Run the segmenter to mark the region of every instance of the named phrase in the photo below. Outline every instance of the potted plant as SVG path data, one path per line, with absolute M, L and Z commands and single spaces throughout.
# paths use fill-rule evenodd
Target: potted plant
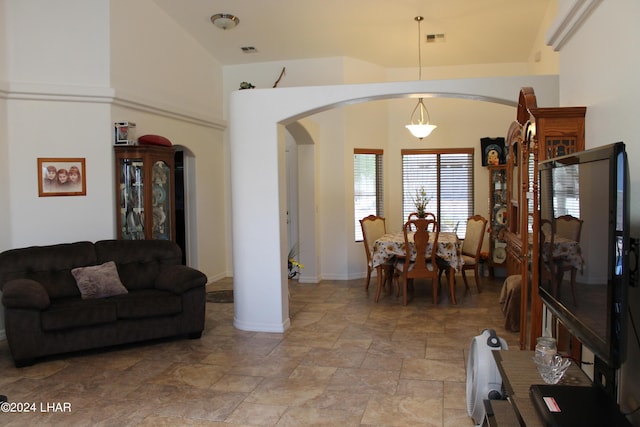
M 414 200 L 414 204 L 416 208 L 416 212 L 419 218 L 424 218 L 426 215 L 426 207 L 432 198 L 427 195 L 424 185 L 420 187 L 420 188 L 416 190 L 416 194 Z
M 297 256 L 298 248 L 297 242 L 290 250 L 288 256 L 288 279 L 290 280 L 296 278 L 300 274 L 300 270 L 304 268 L 304 265 L 297 261 L 295 258 Z

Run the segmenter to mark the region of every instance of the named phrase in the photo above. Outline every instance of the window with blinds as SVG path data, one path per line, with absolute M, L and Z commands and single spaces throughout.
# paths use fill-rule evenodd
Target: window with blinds
M 425 210 L 434 214 L 439 222 L 441 231 L 452 231 L 457 233 L 460 238 L 464 238 L 466 231 L 466 221 L 474 213 L 473 149 L 451 149 L 449 150 L 402 150 L 402 171 L 403 217 L 406 221 L 409 214 L 416 211 L 414 202 L 416 194 L 423 186 L 430 199 Z
M 354 149 L 354 201 L 355 241 L 363 241 L 361 226 L 359 221 L 368 215 L 372 215 L 384 216 L 383 207 L 383 168 L 382 164 L 383 156 L 383 150 L 361 149 Z

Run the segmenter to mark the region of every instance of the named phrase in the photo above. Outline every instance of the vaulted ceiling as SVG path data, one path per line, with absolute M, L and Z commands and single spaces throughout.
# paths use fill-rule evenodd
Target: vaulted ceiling
M 224 65 L 329 57 L 347 56 L 389 68 L 418 66 L 418 25 L 413 17 L 422 15 L 420 40 L 423 67 L 523 62 L 528 60 L 548 7 L 556 4 L 557 0 L 187 0 L 154 0 L 160 7 Z M 236 14 L 240 22 L 235 28 L 223 30 L 211 24 L 210 16 L 219 13 Z M 429 34 L 438 35 L 433 43 L 426 43 Z M 242 47 L 256 48 L 252 53 L 244 53 Z

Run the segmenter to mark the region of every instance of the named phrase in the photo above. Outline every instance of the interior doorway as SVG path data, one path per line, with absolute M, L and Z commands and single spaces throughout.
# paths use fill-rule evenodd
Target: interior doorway
M 175 208 L 175 218 L 176 242 L 180 247 L 182 251 L 182 263 L 186 265 L 187 256 L 186 237 L 185 195 L 184 164 L 184 151 L 180 150 L 176 150 L 174 158 L 175 168 L 174 187 L 175 185 L 175 198 L 174 202 Z

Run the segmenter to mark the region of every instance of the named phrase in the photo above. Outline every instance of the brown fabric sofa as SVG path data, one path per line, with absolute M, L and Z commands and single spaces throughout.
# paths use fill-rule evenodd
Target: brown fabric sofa
M 30 365 L 39 357 L 174 336 L 200 337 L 204 327 L 206 297 L 205 286 L 208 278 L 199 271 L 181 264 L 181 250 L 174 242 L 161 240 L 126 241 L 122 240 L 104 240 L 93 243 L 81 242 L 13 249 L 0 253 L 0 287 L 5 314 L 5 327 L 8 343 L 16 366 Z M 113 260 L 117 268 L 117 275 L 128 293 L 103 298 L 83 299 L 71 270 L 77 267 L 96 266 Z

